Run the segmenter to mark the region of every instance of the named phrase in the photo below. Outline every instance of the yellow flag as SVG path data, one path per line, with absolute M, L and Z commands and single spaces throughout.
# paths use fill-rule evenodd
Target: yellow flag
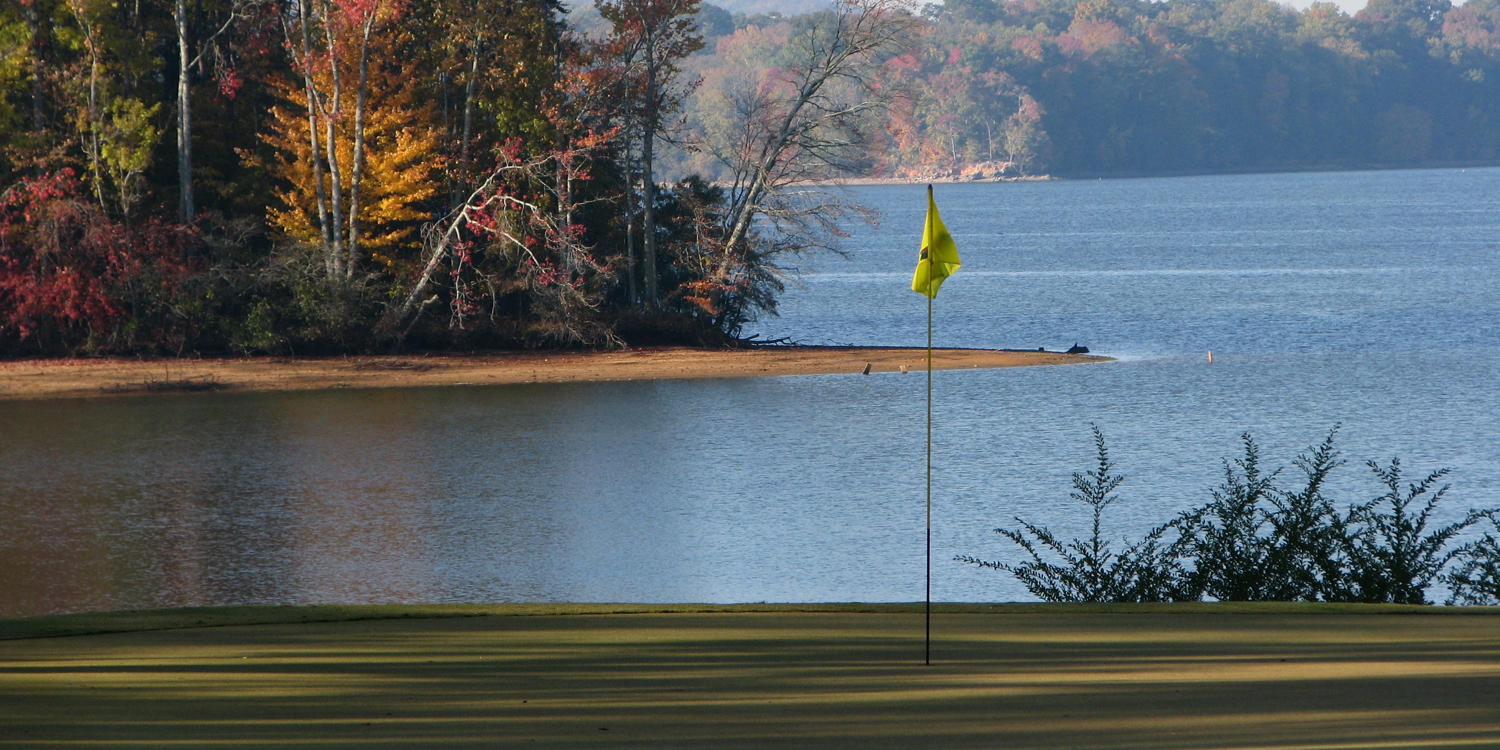
M 960 268 L 960 260 L 956 246 L 940 216 L 929 185 L 927 214 L 920 255 L 912 283 L 912 290 L 932 298 L 936 296 L 943 281 Z

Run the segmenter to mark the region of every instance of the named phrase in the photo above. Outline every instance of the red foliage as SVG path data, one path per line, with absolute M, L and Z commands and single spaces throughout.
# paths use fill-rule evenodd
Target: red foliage
M 1479 50 L 1486 53 L 1500 50 L 1500 35 L 1489 28 L 1483 15 L 1473 7 L 1467 5 L 1454 8 L 1445 14 L 1442 29 L 1443 37 L 1453 43 Z
M 236 69 L 232 67 L 226 67 L 216 76 L 219 87 L 220 95 L 227 100 L 233 100 L 236 96 L 243 84 L 243 80 L 239 75 Z
M 1041 43 L 1037 38 L 1029 36 L 1023 36 L 1015 39 L 1012 44 L 1012 49 L 1036 61 L 1042 61 L 1044 57 L 1043 47 Z
M 1075 19 L 1067 31 L 1057 37 L 1058 44 L 1065 55 L 1074 56 L 1089 57 L 1100 51 L 1116 45 L 1135 43 L 1134 38 L 1129 35 L 1118 25 L 1111 21 L 1093 21 L 1081 19 Z
M 81 186 L 70 168 L 40 177 L 27 179 L 0 195 L 0 333 L 12 332 L 23 338 L 50 330 L 71 339 L 78 335 L 103 336 L 111 324 L 130 314 L 131 293 L 156 291 L 145 287 L 154 283 L 170 291 L 189 271 L 185 253 L 197 239 L 193 229 L 152 220 L 133 227 L 114 221 L 82 195 Z

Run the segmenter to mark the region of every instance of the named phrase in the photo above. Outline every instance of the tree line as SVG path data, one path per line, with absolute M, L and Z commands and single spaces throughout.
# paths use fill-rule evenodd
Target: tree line
M 1264 0 L 947 0 L 923 9 L 923 27 L 909 46 L 888 56 L 879 70 L 879 87 L 894 93 L 886 120 L 870 139 L 861 174 L 918 179 L 1039 175 L 1117 175 L 1497 163 L 1500 152 L 1500 2 L 1473 0 L 1456 7 L 1447 0 L 1374 0 L 1352 17 L 1327 1 L 1299 10 Z M 720 36 L 690 64 L 708 83 L 757 60 L 779 58 L 781 39 L 797 27 L 798 19 L 761 15 L 704 20 Z M 719 120 L 714 89 L 706 85 L 689 104 L 689 118 L 701 132 L 713 133 Z M 681 153 L 677 169 L 715 175 L 711 154 Z
M 570 13 L 552 0 L 19 0 L 0 6 L 0 353 L 286 353 L 666 342 L 734 342 L 754 316 L 774 313 L 787 255 L 836 247 L 846 222 L 868 217 L 861 207 L 816 185 L 847 175 L 916 177 L 1169 172 L 1492 161 L 1500 157 L 1500 0 L 1376 0 L 1353 17 L 1324 2 L 1299 13 L 1265 0 L 954 0 L 920 9 L 897 0 L 841 0 L 802 16 L 736 15 L 697 0 L 606 0 Z
M 703 44 L 698 0 L 600 0 L 605 34 L 578 34 L 556 0 L 25 0 L 0 10 L 0 352 L 240 352 L 307 353 L 429 347 L 613 345 L 623 340 L 733 342 L 752 315 L 774 311 L 782 255 L 832 245 L 845 204 L 819 191 L 790 188 L 833 176 L 861 146 L 845 137 L 881 110 L 883 97 L 869 88 L 870 71 L 905 41 L 918 19 L 893 0 L 841 0 L 804 19 L 784 47 L 797 67 L 751 71 L 734 92 L 736 140 L 714 146 L 727 182 L 688 178 L 664 183 L 653 158 L 662 145 L 691 143 L 681 118 L 683 101 L 699 84 L 682 66 Z

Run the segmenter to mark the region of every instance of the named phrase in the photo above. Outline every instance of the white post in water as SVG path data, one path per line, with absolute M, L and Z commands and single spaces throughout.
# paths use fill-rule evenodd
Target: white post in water
M 1212 350 L 1209 350 L 1207 354 L 1207 360 L 1208 364 L 1213 364 L 1214 359 Z

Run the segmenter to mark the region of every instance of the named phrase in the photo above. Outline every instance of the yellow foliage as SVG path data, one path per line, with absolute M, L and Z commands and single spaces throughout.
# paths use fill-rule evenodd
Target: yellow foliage
M 388 271 L 417 257 L 417 229 L 431 214 L 431 203 L 440 191 L 439 171 L 443 163 L 441 134 L 434 125 L 435 107 L 417 90 L 420 77 L 413 62 L 401 62 L 398 44 L 372 40 L 364 130 L 365 162 L 360 191 L 359 251 Z M 310 141 L 306 90 L 300 77 L 273 81 L 270 87 L 282 102 L 270 110 L 271 125 L 262 137 L 276 152 L 267 170 L 281 182 L 275 192 L 282 206 L 268 208 L 268 221 L 292 240 L 313 247 L 321 242 Z M 334 131 L 343 197 L 341 211 L 347 223 L 354 158 L 357 51 L 339 63 L 344 89 Z M 322 92 L 332 92 L 332 76 L 326 67 L 313 75 L 314 85 Z M 331 201 L 330 172 L 326 153 L 320 153 L 326 197 Z M 321 149 L 327 148 L 321 118 L 318 122 Z

